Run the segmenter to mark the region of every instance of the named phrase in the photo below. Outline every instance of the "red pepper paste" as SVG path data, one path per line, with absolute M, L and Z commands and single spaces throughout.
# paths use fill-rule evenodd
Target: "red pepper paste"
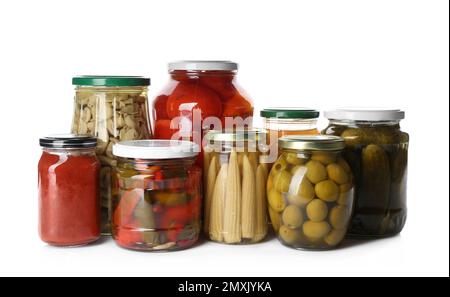
M 100 236 L 100 210 L 99 187 L 99 176 L 100 164 L 95 154 L 95 148 L 77 147 L 73 149 L 49 147 L 45 147 L 47 144 L 41 140 L 41 145 L 44 146 L 44 151 L 39 162 L 38 169 L 39 201 L 39 234 L 42 240 L 49 244 L 59 246 L 73 246 L 84 245 L 97 240 Z

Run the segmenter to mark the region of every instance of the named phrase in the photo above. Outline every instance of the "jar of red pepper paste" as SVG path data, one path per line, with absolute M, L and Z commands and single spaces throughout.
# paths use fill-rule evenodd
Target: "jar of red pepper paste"
M 117 158 L 117 166 L 113 175 L 112 226 L 112 235 L 117 244 L 124 248 L 147 251 L 165 251 L 185 249 L 194 245 L 197 241 L 200 233 L 202 193 L 201 188 L 201 171 L 194 163 L 198 154 L 198 146 L 191 142 L 183 141 L 158 140 L 121 141 L 113 146 L 113 153 Z
M 78 246 L 88 244 L 100 238 L 100 217 L 99 180 L 100 163 L 96 156 L 95 150 L 97 142 L 96 138 L 88 136 L 77 136 L 69 134 L 67 135 L 58 135 L 41 138 L 40 142 L 43 152 L 38 165 L 39 221 L 39 234 L 42 240 L 50 245 L 61 246 Z

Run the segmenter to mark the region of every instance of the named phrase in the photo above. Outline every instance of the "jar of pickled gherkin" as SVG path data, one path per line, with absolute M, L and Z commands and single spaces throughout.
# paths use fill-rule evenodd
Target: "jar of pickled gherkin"
M 198 240 L 201 228 L 201 204 L 202 200 L 201 181 L 201 170 L 194 164 L 199 151 L 198 146 L 191 142 L 163 140 L 141 140 L 121 142 L 113 146 L 113 154 L 118 157 L 113 177 L 113 195 L 112 208 L 113 212 L 112 225 L 112 234 L 114 239 L 119 246 L 130 249 L 147 251 L 178 250 L 190 247 Z
M 317 136 L 284 136 L 279 141 L 281 155 L 273 166 L 268 179 L 267 186 L 269 212 L 273 227 L 281 242 L 288 247 L 304 249 L 330 249 L 335 247 L 344 239 L 351 218 L 353 206 L 353 173 L 341 154 L 344 147 L 344 142 L 340 137 L 315 135 Z
M 204 138 L 204 176 L 205 176 L 204 231 L 207 237 L 212 241 L 229 244 L 244 244 L 261 242 L 266 236 L 268 231 L 266 192 L 266 182 L 268 174 L 268 168 L 264 156 L 267 151 L 266 132 L 262 131 L 250 130 L 252 131 L 240 131 L 225 133 L 211 130 Z
M 409 135 L 400 129 L 400 122 L 406 114 L 400 110 L 369 110 L 342 109 L 325 112 L 325 116 L 330 120 L 329 125 L 322 134 L 338 135 L 344 138 L 346 146 L 344 156 L 352 168 L 355 175 L 355 211 L 349 233 L 352 237 L 383 237 L 398 234 L 404 227 L 407 214 L 406 202 L 407 172 Z
M 264 128 L 272 132 L 278 133 L 278 137 L 282 137 L 288 135 L 316 135 L 320 133 L 317 127 L 317 122 L 320 112 L 314 109 L 298 108 L 270 108 L 262 110 L 260 114 L 264 122 Z
M 118 76 L 79 76 L 72 79 L 75 90 L 74 112 L 72 124 L 72 134 L 86 134 L 98 137 L 98 142 L 96 151 L 101 163 L 100 182 L 102 229 L 102 234 L 106 235 L 110 234 L 111 208 L 111 175 L 112 169 L 116 164 L 112 154 L 112 146 L 119 141 L 141 139 L 148 139 L 151 135 L 151 131 L 148 118 L 147 95 L 147 90 L 150 83 L 150 79 L 142 77 Z

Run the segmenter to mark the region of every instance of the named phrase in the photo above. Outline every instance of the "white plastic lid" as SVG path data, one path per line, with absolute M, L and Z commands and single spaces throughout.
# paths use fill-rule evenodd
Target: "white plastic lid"
M 337 110 L 326 111 L 324 114 L 325 117 L 329 119 L 340 120 L 367 121 L 386 121 L 401 120 L 405 118 L 405 112 L 399 109 L 335 109 Z
M 126 141 L 120 142 L 114 145 L 112 151 L 115 156 L 127 158 L 144 159 L 174 159 L 194 157 L 199 154 L 199 146 L 193 142 L 174 140 L 136 140 L 132 141 Z
M 168 64 L 169 71 L 178 70 L 208 71 L 209 70 L 214 71 L 212 70 L 225 71 L 233 71 L 238 69 L 238 64 L 234 62 L 228 61 L 213 61 L 191 60 L 184 61 L 180 61 L 172 62 Z

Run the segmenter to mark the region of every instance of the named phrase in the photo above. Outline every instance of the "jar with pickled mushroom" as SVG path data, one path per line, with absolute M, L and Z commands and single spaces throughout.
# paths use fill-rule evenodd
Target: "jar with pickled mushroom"
M 79 76 L 72 79 L 75 90 L 74 112 L 72 124 L 72 134 L 87 134 L 97 137 L 98 141 L 96 152 L 101 163 L 100 183 L 102 229 L 102 235 L 109 235 L 111 231 L 111 176 L 112 168 L 117 164 L 112 154 L 112 148 L 114 144 L 120 141 L 146 139 L 151 138 L 151 132 L 148 115 L 147 90 L 150 83 L 149 78 L 124 76 Z
M 409 135 L 400 129 L 400 122 L 406 114 L 400 110 L 391 110 L 373 109 L 369 110 L 341 109 L 326 112 L 325 116 L 329 119 L 329 126 L 322 132 L 324 134 L 341 136 L 345 141 L 346 147 L 344 153 L 344 157 L 350 165 L 355 175 L 355 210 L 349 234 L 353 237 L 383 237 L 390 236 L 400 233 L 405 224 L 407 213 L 406 201 L 407 191 L 407 172 Z
M 189 248 L 197 242 L 201 228 L 201 205 L 202 201 L 201 180 L 201 170 L 194 165 L 198 152 L 198 147 L 191 142 L 162 140 L 139 140 L 121 142 L 113 146 L 113 153 L 117 158 L 118 163 L 114 171 L 113 180 L 113 195 L 112 208 L 113 212 L 112 225 L 112 237 L 120 247 L 136 250 L 149 251 L 169 251 Z
M 260 114 L 264 122 L 264 128 L 271 132 L 278 133 L 278 137 L 281 137 L 289 135 L 315 135 L 320 134 L 317 126 L 317 122 L 320 112 L 314 109 L 296 108 L 269 108 L 261 111 Z
M 273 227 L 280 241 L 288 247 L 303 249 L 331 249 L 340 244 L 345 237 L 352 213 L 354 196 L 353 191 L 353 173 L 341 154 L 344 147 L 344 142 L 340 137 L 315 135 L 317 136 L 284 136 L 279 141 L 281 155 L 272 168 L 267 183 L 268 208 Z
M 243 129 L 252 126 L 254 108 L 252 102 L 248 96 L 237 83 L 236 77 L 238 64 L 230 61 L 180 61 L 169 64 L 170 79 L 166 87 L 153 101 L 154 134 L 156 139 L 179 139 L 193 141 L 199 145 L 205 130 L 221 130 L 239 128 Z
M 212 131 L 205 135 L 204 158 L 205 166 L 204 173 L 205 179 L 204 232 L 209 239 L 216 242 L 230 244 L 247 244 L 260 242 L 266 237 L 268 230 L 266 191 L 266 182 L 268 174 L 268 168 L 265 162 L 265 154 L 267 153 L 266 132 L 253 130 L 251 131 L 237 131 L 228 133 Z

